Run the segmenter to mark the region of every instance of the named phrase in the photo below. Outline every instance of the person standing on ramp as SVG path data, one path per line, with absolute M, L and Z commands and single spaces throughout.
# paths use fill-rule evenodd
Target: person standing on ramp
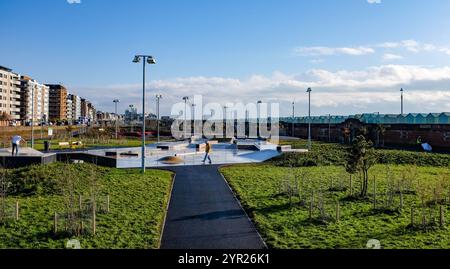
M 19 152 L 19 149 L 21 141 L 27 142 L 19 135 L 17 135 L 12 138 L 12 156 L 18 156 Z

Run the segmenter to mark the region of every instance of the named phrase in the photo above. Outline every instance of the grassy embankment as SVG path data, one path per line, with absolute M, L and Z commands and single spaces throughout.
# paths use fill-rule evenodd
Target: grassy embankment
M 224 168 L 222 172 L 236 193 L 268 244 L 271 248 L 317 248 L 321 249 L 338 248 L 365 248 L 369 239 L 379 239 L 383 248 L 393 249 L 446 248 L 450 246 L 450 172 L 450 155 L 378 150 L 379 164 L 370 170 L 369 196 L 365 198 L 358 198 L 360 186 L 359 178 L 355 174 L 350 184 L 350 176 L 344 169 L 346 151 L 344 146 L 332 144 L 314 143 L 313 152 L 304 155 L 294 154 L 287 154 L 264 164 L 254 165 L 240 165 Z M 445 218 L 445 225 L 441 227 L 440 211 L 442 207 Z M 304 147 L 306 141 L 298 141 L 296 147 Z M 376 201 L 374 197 L 374 176 L 376 180 Z M 413 211 L 414 225 L 410 225 Z M 339 219 L 336 212 L 340 213 Z
M 58 163 L 46 166 L 39 166 L 7 171 L 6 180 L 11 182 L 5 204 L 6 220 L 0 227 L 0 248 L 40 249 L 44 248 L 57 249 L 64 248 L 68 239 L 79 239 L 82 248 L 119 249 L 137 249 L 158 248 L 159 240 L 169 195 L 172 179 L 171 173 L 162 171 L 149 170 L 144 177 L 138 170 L 125 170 L 101 168 L 86 164 L 77 166 Z M 93 185 L 95 185 L 98 207 L 103 206 L 106 195 L 110 197 L 110 213 L 98 212 L 96 219 L 96 236 L 92 235 L 92 231 L 78 235 L 70 234 L 64 231 L 64 225 L 60 224 L 58 233 L 54 234 L 54 213 L 58 212 L 62 217 L 64 212 L 69 212 L 73 206 L 77 208 L 79 194 L 84 198 L 84 203 L 88 203 L 93 194 Z M 20 219 L 16 222 L 13 217 L 14 207 L 17 200 L 20 206 Z M 85 231 L 89 230 L 90 223 L 85 221 Z M 67 179 L 75 174 L 72 181 Z M 90 174 L 95 170 L 95 178 Z

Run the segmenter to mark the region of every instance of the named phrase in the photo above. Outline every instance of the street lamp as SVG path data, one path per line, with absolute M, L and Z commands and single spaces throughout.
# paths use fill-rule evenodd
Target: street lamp
M 157 94 L 156 96 L 157 106 L 157 141 L 159 144 L 160 140 L 160 100 L 162 99 L 162 95 L 161 94 Z
M 187 137 L 187 102 L 189 101 L 189 97 L 185 96 L 184 98 L 183 96 L 183 100 L 185 103 L 184 120 L 184 139 L 188 138 Z
M 310 152 L 312 147 L 311 130 L 311 94 L 312 90 L 313 89 L 309 88 L 307 90 L 309 100 L 308 111 L 308 149 Z
M 378 112 L 375 112 L 373 113 L 377 115 L 376 125 L 377 123 L 377 146 L 379 146 L 380 140 L 380 131 L 381 121 L 380 114 L 382 113 Z
M 257 135 L 259 140 L 261 138 L 260 133 L 260 119 L 261 113 L 260 109 L 262 102 L 263 101 L 258 101 L 257 104 L 258 115 L 257 116 Z
M 142 158 L 141 156 L 142 165 L 141 163 L 142 173 L 145 173 L 146 168 L 145 163 L 145 144 L 146 136 L 145 129 L 146 131 L 145 120 L 145 93 L 146 67 L 146 63 L 149 64 L 156 64 L 156 61 L 153 56 L 143 55 L 136 55 L 134 59 L 133 58 L 133 63 L 139 63 L 142 58 L 143 62 L 143 88 L 142 109 L 142 114 L 143 118 L 142 129 Z
M 119 102 L 121 101 L 117 99 L 116 99 L 114 100 L 113 101 L 115 105 L 115 118 L 116 116 L 115 125 L 115 137 L 117 141 L 118 139 L 118 119 L 119 121 L 118 116 L 118 111 L 117 107 Z
M 32 102 L 32 107 L 31 124 L 31 131 L 32 135 L 31 146 L 32 150 L 34 147 L 34 119 L 35 109 L 34 102 L 35 104 L 34 89 L 34 85 L 32 85 L 32 98 L 31 96 Z
M 192 107 L 191 115 L 193 120 L 192 121 L 193 126 L 192 124 L 191 129 L 192 136 L 196 136 L 195 129 L 195 123 L 196 119 L 195 116 L 195 112 L 196 104 L 193 104 L 191 105 Z
M 228 121 L 228 116 L 227 114 L 229 106 L 228 108 L 228 106 L 224 106 L 224 118 L 223 122 L 224 126 L 224 137 L 227 138 L 227 133 L 228 135 L 227 131 L 228 123 L 227 119 Z
M 295 137 L 295 102 L 296 101 L 292 102 L 292 137 Z
M 404 90 L 402 87 L 400 91 L 401 93 L 401 115 L 404 115 L 404 94 L 403 96 L 404 92 Z
M 329 124 L 328 129 L 328 137 L 329 135 L 328 139 L 330 144 L 331 142 L 331 114 L 329 114 L 328 117 L 328 126 Z

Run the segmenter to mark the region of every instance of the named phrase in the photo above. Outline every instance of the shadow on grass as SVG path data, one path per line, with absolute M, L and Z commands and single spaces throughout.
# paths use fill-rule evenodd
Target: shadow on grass
M 380 216 L 384 216 L 382 215 L 389 216 L 396 216 L 400 217 L 402 214 L 403 213 L 399 210 L 401 209 L 380 208 L 375 208 L 377 209 L 372 208 L 372 209 L 366 211 L 356 212 L 353 213 L 353 216 L 363 218 L 363 217 Z

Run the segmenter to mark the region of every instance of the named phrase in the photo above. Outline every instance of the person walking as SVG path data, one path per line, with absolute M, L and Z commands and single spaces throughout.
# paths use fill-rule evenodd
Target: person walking
M 18 156 L 19 154 L 19 149 L 21 141 L 27 142 L 19 135 L 17 135 L 12 138 L 12 156 Z
M 206 143 L 205 156 L 203 161 L 203 165 L 205 163 L 207 159 L 209 160 L 209 164 L 212 164 L 212 161 L 210 155 L 212 151 L 212 147 L 210 143 L 208 142 Z

